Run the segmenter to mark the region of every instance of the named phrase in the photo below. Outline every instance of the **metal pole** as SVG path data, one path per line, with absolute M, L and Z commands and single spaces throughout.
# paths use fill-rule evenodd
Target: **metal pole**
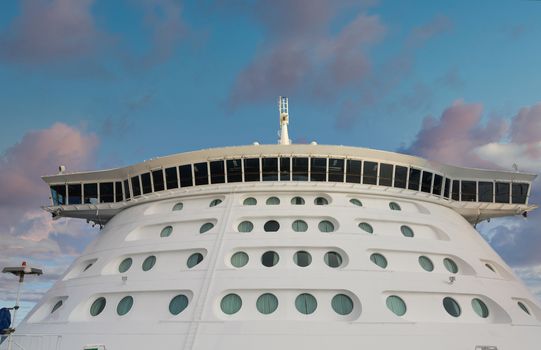
M 24 279 L 24 274 L 21 274 L 20 277 L 17 292 L 16 303 L 14 309 L 12 321 L 12 328 L 15 328 L 16 316 L 17 312 L 19 308 L 20 294 L 21 289 Z M 12 350 L 13 340 L 13 333 L 12 331 L 9 335 L 8 344 L 8 350 Z

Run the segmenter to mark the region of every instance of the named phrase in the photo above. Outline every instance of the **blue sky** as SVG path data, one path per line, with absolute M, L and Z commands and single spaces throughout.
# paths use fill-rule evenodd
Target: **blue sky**
M 331 1 L 323 0 L 265 1 L 209 1 L 155 0 L 145 1 L 65 0 L 5 1 L 0 4 L 0 119 L 0 189 L 34 188 L 13 206 L 11 196 L 0 196 L 0 234 L 1 264 L 18 264 L 23 258 L 52 268 L 52 277 L 29 287 L 35 294 L 26 300 L 29 307 L 97 233 L 78 221 L 49 223 L 38 206 L 47 203 L 47 189 L 38 176 L 53 172 L 60 161 L 70 169 L 94 169 L 127 165 L 156 156 L 215 146 L 276 142 L 278 125 L 277 96 L 290 96 L 290 135 L 294 141 L 359 146 L 410 153 L 453 164 L 508 169 L 517 162 L 522 170 L 541 172 L 541 77 L 539 73 L 541 25 L 541 1 Z M 528 283 L 535 293 L 541 294 L 541 255 L 534 250 L 527 255 L 521 252 L 527 246 L 541 247 L 537 223 L 541 223 L 540 214 L 533 214 L 527 223 L 518 218 L 499 220 L 481 227 L 482 234 Z M 10 280 L 0 279 L 0 304 L 9 303 Z M 19 248 L 15 249 L 8 241 L 17 241 Z M 498 145 L 496 154 L 488 145 Z M 541 200 L 538 190 L 532 196 Z

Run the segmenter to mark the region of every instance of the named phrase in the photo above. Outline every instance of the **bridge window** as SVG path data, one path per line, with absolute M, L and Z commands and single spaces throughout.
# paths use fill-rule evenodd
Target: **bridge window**
M 259 158 L 252 158 L 248 159 L 244 159 L 244 179 L 246 182 L 259 181 L 260 181 L 260 169 Z
M 123 200 L 122 183 L 123 182 L 115 182 L 115 202 L 122 202 Z
M 194 169 L 195 179 L 195 184 L 198 185 L 207 185 L 208 183 L 208 165 L 205 161 L 201 163 L 197 163 L 193 165 Z M 181 175 L 182 173 L 182 169 L 180 169 L 181 171 Z
M 408 189 L 417 191 L 419 190 L 420 180 L 421 171 L 418 169 L 410 168 L 409 173 L 409 182 Z
M 114 201 L 113 188 L 113 183 L 111 182 L 109 183 L 101 183 L 99 184 L 100 194 L 100 203 L 110 203 Z
M 331 182 L 344 182 L 344 160 L 342 159 L 335 159 L 331 158 L 330 160 L 329 158 L 328 173 L 328 181 Z
M 168 190 L 178 188 L 177 168 L 175 167 L 165 168 L 166 185 Z
M 162 191 L 165 189 L 163 174 L 163 172 L 161 169 L 159 170 L 152 171 L 152 178 L 155 192 Z
M 179 166 L 180 187 L 188 187 L 193 186 L 192 169 L 191 163 L 186 165 Z M 196 176 L 196 185 L 203 184 L 207 184 L 208 182 L 207 167 L 207 163 L 199 163 L 200 168 L 198 169 L 194 164 L 194 169 Z M 198 175 L 202 177 L 198 181 Z
M 278 179 L 278 159 L 276 158 L 262 158 L 262 177 L 263 181 L 277 181 Z
M 476 190 L 477 190 L 475 181 L 461 181 L 461 201 L 470 201 L 474 202 L 477 201 L 477 197 Z
M 308 158 L 298 158 L 294 157 L 292 159 L 293 177 L 293 181 L 308 181 Z
M 441 175 L 435 174 L 434 177 L 434 181 L 432 190 L 432 194 L 439 195 L 437 196 L 441 195 L 442 186 L 443 178 Z
M 66 203 L 66 186 L 64 185 L 54 185 L 50 187 L 51 189 L 51 193 L 54 205 L 65 205 Z
M 509 203 L 510 197 L 510 183 L 502 182 L 496 182 L 495 187 L 495 199 L 496 203 Z
M 70 205 L 75 204 L 81 204 L 82 202 L 82 185 L 80 184 L 69 184 L 68 187 L 68 202 Z
M 127 179 L 123 181 L 123 185 L 125 194 L 125 198 L 127 199 L 131 198 L 131 194 L 129 186 L 129 182 Z
M 346 182 L 351 183 L 361 183 L 361 161 L 357 160 L 347 160 L 346 163 Z
M 87 204 L 97 204 L 98 202 L 98 185 L 95 183 L 91 184 L 84 184 L 84 203 Z
M 493 202 L 494 186 L 493 182 L 479 182 L 478 185 L 478 189 L 479 201 L 482 202 Z
M 140 181 L 139 176 L 135 176 L 131 178 L 133 193 L 134 197 L 140 196 L 141 194 Z M 85 192 L 85 197 L 86 195 L 86 190 Z
M 364 163 L 363 170 L 363 184 L 369 184 L 376 185 L 377 183 L 377 177 L 378 163 L 365 161 Z
M 399 165 L 395 166 L 394 187 L 399 188 L 406 188 L 407 181 L 408 167 L 398 166 Z
M 150 173 L 143 173 L 145 174 L 141 174 L 141 181 L 143 194 L 147 194 L 152 192 L 152 188 L 151 177 Z
M 452 199 L 458 201 L 460 200 L 460 181 L 458 180 L 453 180 L 452 185 Z
M 451 180 L 447 178 L 445 178 L 444 192 L 443 196 L 445 197 L 443 198 L 449 198 L 450 192 L 450 188 Z
M 214 161 L 210 162 L 211 184 L 214 184 L 225 183 L 225 172 L 224 161 L 219 160 L 221 161 Z
M 525 204 L 527 199 L 527 196 L 529 185 L 525 183 L 513 183 L 512 186 L 512 203 Z
M 290 162 L 291 158 L 280 158 L 280 181 L 290 181 L 291 177 L 291 169 Z
M 431 172 L 423 171 L 422 177 L 421 190 L 422 192 L 431 193 L 432 177 L 433 174 Z
M 391 164 L 380 163 L 379 176 L 379 185 L 382 186 L 392 186 L 393 169 L 393 165 Z
M 232 159 L 226 161 L 227 171 L 227 177 L 228 183 L 242 182 L 242 167 L 241 160 L 239 159 Z
M 327 159 L 325 158 L 311 158 L 311 169 L 310 180 L 313 181 L 326 181 L 326 177 Z

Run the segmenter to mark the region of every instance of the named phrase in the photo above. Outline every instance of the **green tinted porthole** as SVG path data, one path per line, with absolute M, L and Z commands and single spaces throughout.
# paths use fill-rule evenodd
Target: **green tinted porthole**
M 117 313 L 120 317 L 128 313 L 131 309 L 133 305 L 133 297 L 129 296 L 125 296 L 127 297 L 122 298 L 118 304 L 117 307 Z
M 235 267 L 239 268 L 245 266 L 248 262 L 249 260 L 249 256 L 244 252 L 236 252 L 231 258 L 231 264 Z
M 326 220 L 322 220 L 318 225 L 319 231 L 322 232 L 333 232 L 334 230 L 334 226 L 332 222 Z
M 242 221 L 238 226 L 238 231 L 241 232 L 250 232 L 252 231 L 254 226 L 252 222 L 248 221 Z
M 151 270 L 154 266 L 156 262 L 156 257 L 152 255 L 150 256 L 148 256 L 144 261 L 142 265 L 142 270 L 146 272 L 147 271 Z
M 429 272 L 433 271 L 434 267 L 433 263 L 432 262 L 428 257 L 424 256 L 420 256 L 418 259 L 420 266 L 425 270 Z
M 243 201 L 243 205 L 248 206 L 258 205 L 257 204 L 257 200 L 255 198 L 251 197 L 248 198 L 247 198 Z
M 445 297 L 443 300 L 443 305 L 445 309 L 451 316 L 455 317 L 459 317 L 461 313 L 461 309 L 459 305 L 453 298 L 449 297 Z
M 314 204 L 317 205 L 328 205 L 328 200 L 326 198 L 322 197 L 317 197 L 316 199 L 315 197 Z
M 106 305 L 106 299 L 103 297 L 99 297 L 93 302 L 90 308 L 90 312 L 91 316 L 96 316 L 100 314 L 104 309 Z
M 443 262 L 444 262 L 444 265 L 447 270 L 452 273 L 455 274 L 458 272 L 458 267 L 456 263 L 451 259 L 449 258 L 445 258 Z
M 361 201 L 359 199 L 353 198 L 349 200 L 349 202 L 356 206 L 362 207 L 363 206 Z
M 473 298 L 475 299 L 472 299 L 471 304 L 473 309 L 477 315 L 483 318 L 487 318 L 489 315 L 489 310 L 485 303 L 481 300 L 477 298 Z
M 298 295 L 296 299 L 295 300 L 295 305 L 297 310 L 301 313 L 306 315 L 311 314 L 316 310 L 317 306 L 317 302 L 316 298 L 312 295 L 307 293 L 303 293 L 303 294 Z
M 312 257 L 311 257 L 310 253 L 309 253 L 305 251 L 299 251 L 294 254 L 294 255 L 293 259 L 296 265 L 297 265 L 301 267 L 305 267 L 310 265 L 312 261 Z
M 346 315 L 350 314 L 353 310 L 353 302 L 350 297 L 344 294 L 338 294 L 333 297 L 333 298 L 331 302 L 331 305 L 334 311 L 340 315 Z
M 332 268 L 336 268 L 341 266 L 342 262 L 342 258 L 340 254 L 336 252 L 332 251 L 331 252 L 327 252 L 324 257 L 324 260 L 327 265 Z
M 231 293 L 223 297 L 220 304 L 221 308 L 222 311 L 226 314 L 231 315 L 236 313 L 241 309 L 242 305 L 242 299 L 236 294 Z
M 214 224 L 212 223 L 206 223 L 201 226 L 200 231 L 201 234 L 207 232 L 213 228 L 214 226 Z
M 189 303 L 187 296 L 186 296 L 182 294 L 175 296 L 170 302 L 169 306 L 169 310 L 172 315 L 177 315 L 181 313 L 182 311 L 186 309 Z
M 267 267 L 272 267 L 276 265 L 279 261 L 279 256 L 276 252 L 272 251 L 268 251 L 264 253 L 263 254 L 261 260 L 262 264 Z
M 391 210 L 395 210 L 400 211 L 401 209 L 400 205 L 398 203 L 394 202 L 390 202 L 389 205 L 389 206 Z
M 276 232 L 279 230 L 280 226 L 278 222 L 274 220 L 268 220 L 264 225 L 264 231 L 267 232 Z
M 280 203 L 280 199 L 277 197 L 270 197 L 266 200 L 266 204 L 269 205 L 279 205 Z
M 172 211 L 178 211 L 183 209 L 183 204 L 184 203 L 181 202 L 177 203 L 173 206 Z
M 531 315 L 529 310 L 524 303 L 523 303 L 519 301 L 518 300 L 517 304 L 526 314 Z
M 160 233 L 160 237 L 169 237 L 171 234 L 173 230 L 172 226 L 167 226 L 163 228 Z
M 53 307 L 51 311 L 51 314 L 58 310 L 63 304 L 63 301 L 62 300 L 58 300 Z
M 365 222 L 360 222 L 362 223 L 359 223 L 358 227 L 364 231 L 368 233 L 373 234 L 373 227 L 369 224 Z
M 126 258 L 119 264 L 119 268 L 118 269 L 120 273 L 123 273 L 129 270 L 131 266 L 133 261 L 132 258 Z
M 305 204 L 305 200 L 301 197 L 300 197 L 296 196 L 298 197 L 293 197 L 291 200 L 291 204 L 296 205 L 303 205 Z
M 408 226 L 406 225 L 402 225 L 400 229 L 403 235 L 403 236 L 408 237 L 414 237 L 414 233 L 412 229 Z
M 87 271 L 89 268 L 93 266 L 93 263 L 89 263 L 83 270 L 83 272 Z
M 211 201 L 209 205 L 209 207 L 213 207 L 218 205 L 223 202 L 222 201 L 221 199 L 215 199 Z
M 403 316 L 406 312 L 407 310 L 405 302 L 399 297 L 394 295 L 390 295 L 386 300 L 386 304 L 389 310 L 391 310 L 395 315 L 399 316 Z
M 204 258 L 202 254 L 200 253 L 194 253 L 188 258 L 187 262 L 187 266 L 188 268 L 192 268 L 199 264 L 199 263 L 203 261 Z
M 265 293 L 258 297 L 258 298 L 256 302 L 256 306 L 258 311 L 263 314 L 270 314 L 274 312 L 277 308 L 278 306 L 278 300 L 276 296 L 270 293 Z
M 292 223 L 292 227 L 293 231 L 298 232 L 306 232 L 308 228 L 308 226 L 306 222 L 302 220 L 296 220 Z
M 387 267 L 388 263 L 385 257 L 382 255 L 378 253 L 374 253 L 370 256 L 370 260 L 378 266 L 384 269 Z

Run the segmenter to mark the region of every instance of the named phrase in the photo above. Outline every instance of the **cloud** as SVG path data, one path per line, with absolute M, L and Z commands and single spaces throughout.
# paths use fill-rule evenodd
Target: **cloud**
M 47 205 L 49 193 L 47 185 L 41 180 L 40 176 L 55 173 L 58 165 L 63 164 L 71 171 L 90 169 L 95 163 L 95 154 L 99 141 L 96 135 L 61 123 L 56 123 L 49 128 L 29 132 L 22 137 L 21 141 L 6 150 L 0 157 L 0 252 L 0 266 L 17 266 L 23 261 L 44 267 L 46 275 L 32 282 L 37 289 L 41 294 L 61 274 L 74 257 L 78 255 L 86 243 L 96 235 L 96 230 L 92 230 L 83 220 L 61 219 L 54 222 L 49 214 L 39 209 L 41 205 Z M 5 300 L 12 294 L 1 293 L 13 289 L 13 280 L 3 276 L 0 280 L 0 299 Z M 46 285 L 39 284 L 47 281 Z

